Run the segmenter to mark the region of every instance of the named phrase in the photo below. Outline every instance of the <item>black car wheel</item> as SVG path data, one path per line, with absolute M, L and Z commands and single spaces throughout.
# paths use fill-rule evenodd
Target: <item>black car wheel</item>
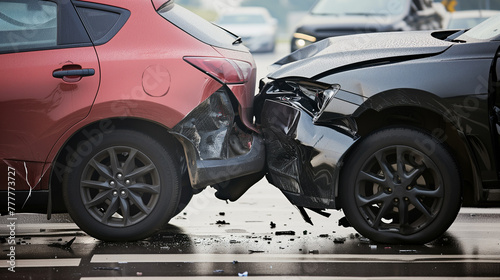
M 431 136 L 422 132 L 405 128 L 392 128 L 377 132 L 369 136 L 360 143 L 349 157 L 342 173 L 340 195 L 342 207 L 349 222 L 361 234 L 375 241 L 383 243 L 425 243 L 438 237 L 447 230 L 457 216 L 461 201 L 461 191 L 459 175 L 456 165 L 452 157 L 445 147 Z
M 115 241 L 126 241 L 135 240 L 147 237 L 156 231 L 174 215 L 179 202 L 180 190 L 179 168 L 175 164 L 165 147 L 146 135 L 133 131 L 117 130 L 108 135 L 104 135 L 98 142 L 95 138 L 80 142 L 78 151 L 85 151 L 84 155 L 77 152 L 71 156 L 77 164 L 67 174 L 63 191 L 66 205 L 69 213 L 77 225 L 89 234 L 102 240 Z

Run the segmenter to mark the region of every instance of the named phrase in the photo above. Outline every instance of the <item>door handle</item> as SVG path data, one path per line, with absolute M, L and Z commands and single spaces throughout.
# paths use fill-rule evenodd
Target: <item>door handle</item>
M 76 76 L 83 77 L 92 76 L 95 74 L 95 70 L 91 68 L 87 68 L 89 69 L 82 69 L 68 70 L 64 70 L 54 71 L 51 75 L 55 78 L 63 78 L 67 76 Z

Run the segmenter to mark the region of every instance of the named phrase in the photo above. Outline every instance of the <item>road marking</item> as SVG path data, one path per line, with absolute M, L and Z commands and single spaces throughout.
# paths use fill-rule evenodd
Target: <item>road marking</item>
M 407 263 L 432 263 L 436 262 L 443 263 L 500 263 L 500 255 L 494 255 L 408 255 L 404 254 L 398 255 L 383 254 L 375 255 L 360 254 L 356 255 L 346 254 L 320 254 L 316 255 L 312 254 L 151 254 L 96 254 L 91 258 L 91 263 L 189 263 L 210 262 L 208 263 L 225 262 L 232 262 L 236 260 L 239 262 L 262 263 L 303 263 L 307 262 L 326 263 Z
M 34 235 L 51 234 L 60 234 L 63 232 L 69 231 L 74 232 L 78 232 L 82 230 L 74 223 L 37 223 L 21 224 L 16 225 L 16 235 L 20 236 L 23 235 L 31 235 L 36 236 Z M 7 228 L 2 227 L 0 230 L 0 235 L 6 235 L 9 233 Z
M 16 259 L 15 264 L 16 268 L 21 267 L 23 268 L 34 267 L 76 267 L 80 266 L 81 260 L 80 258 L 68 259 Z M 6 268 L 10 267 L 9 260 L 0 261 L 0 268 Z
M 330 276 L 326 277 L 304 276 L 255 276 L 256 279 L 263 280 L 333 280 L 331 279 L 340 280 L 364 280 L 368 279 L 373 280 L 449 280 L 450 277 L 379 277 L 334 277 Z M 79 280 L 113 280 L 111 279 L 120 280 L 157 280 L 161 279 L 176 280 L 185 280 L 189 279 L 200 280 L 217 280 L 221 279 L 230 280 L 242 279 L 241 277 L 235 276 L 189 276 L 181 277 L 177 276 L 171 277 L 160 276 L 156 277 L 145 277 L 141 276 L 139 277 L 83 277 Z M 477 280 L 477 278 L 471 277 L 453 277 L 453 279 L 460 280 Z M 492 278 L 494 277 L 481 277 L 481 280 L 498 280 L 500 277 Z M 253 277 L 250 273 L 248 276 Z

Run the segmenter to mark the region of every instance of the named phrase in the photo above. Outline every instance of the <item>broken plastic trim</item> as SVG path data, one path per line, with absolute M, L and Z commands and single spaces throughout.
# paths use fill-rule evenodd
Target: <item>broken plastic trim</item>
M 246 133 L 237 128 L 235 112 L 225 87 L 222 87 L 203 102 L 174 127 L 171 132 L 182 144 L 186 158 L 192 188 L 200 189 L 210 185 L 228 181 L 232 179 L 260 172 L 264 169 L 265 161 L 265 154 L 264 143 L 259 135 Z
M 269 99 L 265 100 L 262 112 L 261 121 L 266 143 L 268 173 L 267 177 L 269 182 L 276 186 L 282 191 L 293 205 L 311 208 L 336 208 L 335 198 L 337 194 L 338 178 L 343 157 L 347 151 L 356 142 L 356 137 L 347 132 L 324 126 L 315 125 L 311 114 L 299 104 L 307 97 L 296 97 L 273 100 Z
M 323 113 L 334 97 L 339 91 L 340 89 L 340 85 L 336 84 L 337 85 L 334 85 L 330 88 L 322 92 L 317 98 L 321 98 L 321 102 L 317 102 L 319 103 L 320 109 L 318 113 L 314 115 L 313 121 L 316 122 Z
M 314 118 L 312 121 L 317 122 L 325 111 L 330 103 L 339 91 L 341 86 L 337 84 L 331 85 L 322 84 L 314 81 L 288 79 L 284 80 L 268 81 L 267 84 L 261 84 L 261 92 L 256 99 L 256 104 L 255 108 L 262 108 L 263 100 L 273 98 L 278 98 L 284 100 L 295 100 L 294 104 L 302 109 Z M 259 122 L 259 116 L 256 120 Z M 261 115 L 257 112 L 257 116 Z M 265 83 L 262 80 L 261 83 Z

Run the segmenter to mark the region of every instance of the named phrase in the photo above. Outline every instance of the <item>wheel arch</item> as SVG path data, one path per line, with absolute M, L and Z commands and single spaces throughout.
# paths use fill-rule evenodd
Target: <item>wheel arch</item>
M 66 210 L 62 196 L 63 180 L 65 173 L 71 169 L 70 156 L 74 151 L 80 152 L 77 147 L 80 142 L 88 140 L 91 145 L 95 145 L 103 135 L 110 133 L 114 130 L 119 129 L 124 129 L 137 131 L 143 133 L 159 142 L 175 154 L 175 158 L 179 159 L 182 175 L 182 186 L 183 190 L 191 187 L 188 175 L 186 163 L 182 145 L 169 133 L 169 129 L 157 123 L 142 119 L 134 118 L 111 118 L 109 119 L 103 119 L 89 124 L 81 128 L 70 137 L 68 139 L 58 152 L 53 163 L 50 175 L 49 188 L 50 195 L 49 199 L 48 214 L 62 212 L 66 212 Z
M 477 169 L 471 159 L 474 158 L 462 132 L 458 130 L 454 123 L 445 118 L 443 114 L 427 108 L 411 105 L 398 105 L 400 106 L 389 107 L 378 110 L 371 108 L 365 110 L 355 117 L 359 135 L 361 139 L 377 131 L 391 127 L 406 127 L 422 131 L 434 137 L 440 142 L 444 144 L 454 158 L 460 173 L 462 184 L 463 205 L 473 205 L 475 201 L 475 193 L 476 185 L 481 183 L 477 175 Z M 361 141 L 357 141 L 349 150 L 344 157 L 344 160 L 349 160 L 350 154 Z M 422 142 L 423 148 L 433 149 Z M 342 177 L 342 169 L 340 173 Z

